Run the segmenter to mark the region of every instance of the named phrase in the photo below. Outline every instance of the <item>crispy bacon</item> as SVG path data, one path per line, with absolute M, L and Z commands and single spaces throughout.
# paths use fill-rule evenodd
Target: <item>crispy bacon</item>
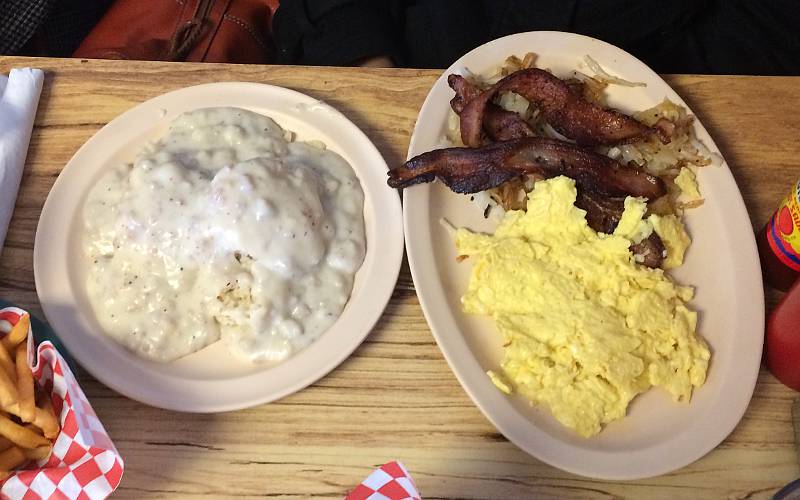
M 517 113 L 503 109 L 493 103 L 489 103 L 486 108 L 482 126 L 485 133 L 492 141 L 501 141 L 524 137 L 535 136 L 534 129 Z M 481 90 L 461 76 L 456 74 L 451 74 L 448 78 L 448 83 L 455 92 L 455 96 L 450 102 L 452 108 L 456 114 L 460 114 L 467 103 L 480 95 Z
M 631 245 L 630 249 L 638 262 L 647 267 L 653 268 L 657 268 L 661 266 L 665 257 L 666 250 L 662 240 L 654 231 L 649 237 L 644 239 L 640 243 Z
M 491 144 L 478 148 L 450 148 L 431 151 L 414 157 L 401 166 L 390 170 L 388 184 L 395 188 L 403 188 L 420 183 L 431 182 L 437 177 L 452 190 L 459 193 L 473 193 L 495 187 L 513 178 L 532 173 L 536 173 L 546 177 L 565 175 L 575 180 L 579 188 L 602 196 L 615 197 L 631 195 L 653 199 L 665 193 L 665 187 L 663 181 L 642 171 L 626 167 L 612 159 L 567 142 L 539 137 L 527 137 Z
M 558 132 L 579 144 L 588 146 L 621 144 L 637 141 L 653 133 L 658 134 L 662 141 L 668 142 L 669 138 L 663 135 L 661 129 L 648 127 L 634 118 L 612 109 L 605 109 L 584 99 L 581 95 L 571 90 L 566 82 L 543 70 L 535 68 L 531 68 L 518 71 L 507 76 L 488 89 L 465 103 L 460 114 L 461 122 L 461 134 L 463 143 L 470 147 L 479 147 L 482 143 L 482 133 L 493 97 L 500 91 L 511 91 L 522 96 L 540 109 L 546 121 Z
M 457 74 L 452 74 L 447 77 L 448 84 L 453 90 L 455 94 L 452 100 L 450 101 L 451 107 L 456 114 L 460 114 L 467 102 L 471 101 L 480 95 L 481 91 L 479 88 L 471 83 L 465 78 Z
M 578 189 L 575 205 L 586 212 L 586 219 L 589 226 L 596 231 L 609 234 L 613 233 L 619 222 L 624 211 L 624 198 L 619 198 L 601 197 L 582 189 Z
M 610 234 L 614 232 L 624 212 L 624 199 L 603 197 L 579 189 L 575 204 L 579 208 L 585 210 L 587 223 L 594 231 Z M 654 232 L 649 237 L 636 244 L 631 244 L 630 249 L 640 263 L 651 268 L 660 267 L 663 262 L 665 253 L 665 247 L 660 237 Z

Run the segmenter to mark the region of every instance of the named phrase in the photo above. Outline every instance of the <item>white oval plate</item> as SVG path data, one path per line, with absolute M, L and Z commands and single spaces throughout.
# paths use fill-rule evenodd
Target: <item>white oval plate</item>
M 339 364 L 362 342 L 382 313 L 392 293 L 402 261 L 403 240 L 400 197 L 385 184 L 387 165 L 378 151 L 364 133 L 333 107 L 306 95 L 288 89 L 256 83 L 214 83 L 185 88 L 164 94 L 130 109 L 102 128 L 79 149 L 60 174 L 44 205 L 34 241 L 34 269 L 37 292 L 46 317 L 70 353 L 99 381 L 133 399 L 165 409 L 195 412 L 219 412 L 253 406 L 286 396 L 318 380 Z M 352 164 L 365 193 L 364 213 L 367 244 L 366 258 L 357 274 L 351 298 L 337 322 L 313 344 L 282 363 L 273 366 L 243 363 L 234 359 L 220 342 L 172 363 L 156 363 L 139 358 L 103 334 L 85 295 L 85 270 L 81 254 L 82 208 L 86 194 L 105 170 L 122 162 L 131 162 L 141 145 L 164 135 L 170 121 L 183 112 L 202 107 L 237 106 L 272 117 L 282 128 L 296 132 L 298 140 L 319 140 Z
M 490 421 L 512 442 L 541 461 L 580 475 L 606 479 L 633 479 L 663 474 L 693 462 L 717 446 L 736 426 L 749 403 L 759 370 L 763 337 L 764 305 L 760 268 L 751 225 L 741 195 L 726 163 L 721 167 L 703 167 L 698 176 L 705 205 L 690 211 L 685 220 L 693 240 L 684 265 L 672 274 L 679 282 L 697 287 L 692 305 L 699 313 L 699 333 L 710 343 L 713 354 L 706 384 L 695 392 L 690 405 L 673 403 L 665 391 L 653 390 L 635 399 L 626 418 L 608 425 L 597 438 L 585 439 L 558 424 L 547 410 L 531 407 L 522 397 L 507 397 L 494 387 L 484 372 L 497 367 L 502 356 L 501 337 L 490 320 L 462 313 L 459 300 L 465 290 L 471 265 L 456 263 L 454 245 L 438 220 L 445 218 L 457 226 L 492 232 L 494 224 L 482 218 L 481 210 L 465 196 L 454 194 L 439 182 L 411 187 L 404 192 L 404 218 L 407 252 L 415 286 L 427 320 L 440 347 L 462 385 Z M 576 70 L 587 53 L 610 73 L 632 81 L 646 82 L 647 87 L 609 87 L 610 105 L 629 112 L 649 108 L 666 97 L 686 107 L 684 101 L 654 72 L 630 54 L 604 42 L 579 35 L 556 32 L 532 32 L 503 37 L 473 50 L 454 63 L 434 85 L 422 107 L 410 144 L 408 157 L 448 145 L 445 136 L 450 99 L 453 94 L 445 79 L 452 72 L 490 73 L 510 55 L 538 54 L 537 66 L 552 69 L 557 76 Z M 720 152 L 701 123 L 696 121 L 696 135 L 714 152 Z

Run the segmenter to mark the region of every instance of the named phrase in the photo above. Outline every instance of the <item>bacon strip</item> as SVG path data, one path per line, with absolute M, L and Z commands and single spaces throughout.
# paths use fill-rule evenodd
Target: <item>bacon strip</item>
M 456 114 L 460 114 L 467 103 L 480 95 L 482 91 L 463 77 L 457 74 L 450 74 L 447 80 L 450 87 L 454 90 L 455 94 L 452 100 L 450 101 L 451 107 Z
M 521 95 L 540 109 L 546 121 L 558 132 L 579 144 L 588 146 L 609 145 L 633 142 L 653 133 L 659 134 L 662 140 L 668 143 L 668 138 L 661 135 L 661 130 L 651 128 L 631 117 L 615 110 L 606 109 L 587 101 L 581 96 L 570 90 L 568 84 L 544 70 L 532 68 L 512 73 L 466 103 L 460 113 L 462 142 L 469 147 L 479 147 L 482 142 L 482 132 L 491 100 L 499 91 L 510 91 Z
M 517 113 L 505 110 L 490 102 L 486 107 L 482 126 L 484 131 L 492 141 L 503 141 L 517 138 L 534 136 L 535 132 L 527 122 Z M 481 95 L 481 90 L 461 76 L 456 74 L 450 74 L 448 78 L 448 84 L 455 91 L 455 95 L 450 102 L 455 113 L 460 115 L 467 103 Z
M 610 234 L 614 232 L 624 212 L 624 199 L 602 197 L 583 190 L 578 190 L 575 205 L 585 211 L 587 223 L 594 231 Z M 652 268 L 660 267 L 663 262 L 665 253 L 665 247 L 660 237 L 654 231 L 649 237 L 636 244 L 631 244 L 630 251 L 637 257 L 637 261 L 643 265 Z
M 636 244 L 631 244 L 630 250 L 641 264 L 647 267 L 654 268 L 661 267 L 666 254 L 666 249 L 660 237 L 654 231 L 649 237 Z
M 575 206 L 586 211 L 586 219 L 589 226 L 595 231 L 610 234 L 615 230 L 621 218 L 624 211 L 624 198 L 616 198 L 604 197 L 579 189 L 576 196 Z
M 426 152 L 411 159 L 401 166 L 390 170 L 388 184 L 395 188 L 403 188 L 420 183 L 431 182 L 437 177 L 456 193 L 473 193 L 495 187 L 513 178 L 532 173 L 537 173 L 546 177 L 565 175 L 575 180 L 579 188 L 604 196 L 617 197 L 630 195 L 654 199 L 665 193 L 665 187 L 662 180 L 636 169 L 625 167 L 612 159 L 570 143 L 539 137 L 527 137 L 491 144 L 478 148 L 449 148 Z

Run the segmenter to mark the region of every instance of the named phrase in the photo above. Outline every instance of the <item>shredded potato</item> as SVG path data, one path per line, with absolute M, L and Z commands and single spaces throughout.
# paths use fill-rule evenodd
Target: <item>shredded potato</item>
M 580 75 L 584 77 L 580 80 L 582 84 L 582 96 L 588 101 L 604 107 L 607 106 L 605 91 L 608 85 L 608 82 L 596 79 L 596 78 Z
M 507 57 L 503 64 L 498 68 L 497 75 L 506 76 L 520 70 L 535 67 L 535 62 L 537 58 L 537 54 L 529 52 L 524 55 L 522 59 L 514 55 Z
M 633 114 L 633 117 L 651 127 L 662 118 L 676 126 L 670 143 L 665 145 L 655 135 L 645 140 L 630 144 L 617 146 L 620 155 L 617 159 L 625 163 L 633 163 L 643 168 L 653 175 L 672 174 L 677 175 L 682 167 L 687 165 L 704 166 L 713 164 L 719 159 L 711 155 L 710 151 L 695 137 L 693 125 L 694 117 L 688 114 L 684 108 L 666 99 L 659 104 L 651 108 Z
M 599 147 L 595 150 L 627 165 L 638 167 L 663 179 L 669 192 L 664 196 L 649 203 L 649 212 L 661 215 L 677 214 L 686 209 L 700 206 L 704 200 L 678 201 L 682 190 L 673 182 L 683 167 L 690 166 L 698 167 L 722 164 L 719 155 L 712 154 L 705 145 L 696 138 L 693 125 L 694 118 L 684 108 L 666 99 L 654 107 L 633 114 L 634 118 L 649 126 L 653 126 L 661 120 L 666 120 L 674 128 L 671 142 L 665 145 L 655 135 L 634 143 L 608 147 Z M 610 74 L 591 56 L 586 55 L 583 60 L 592 75 L 573 70 L 571 77 L 565 80 L 572 90 L 582 95 L 584 99 L 600 106 L 607 106 L 606 90 L 609 85 L 618 85 L 628 87 L 644 87 L 646 83 L 628 81 Z M 507 210 L 525 209 L 525 197 L 533 188 L 533 184 L 542 177 L 526 176 L 505 183 L 486 192 L 489 196 L 473 197 L 487 212 L 496 204 Z M 494 103 L 506 110 L 518 113 L 529 123 L 537 135 L 563 140 L 568 140 L 546 123 L 538 110 L 523 97 L 512 92 L 500 92 L 494 99 Z M 528 52 L 521 59 L 514 55 L 510 56 L 488 76 L 466 72 L 463 76 L 483 90 L 487 88 L 506 76 L 520 70 L 535 67 L 538 55 Z M 448 118 L 447 138 L 453 145 L 462 146 L 459 118 L 451 111 Z
M 631 82 L 612 75 L 608 73 L 600 66 L 598 62 L 588 55 L 584 55 L 584 59 L 589 69 L 595 73 L 595 79 L 611 84 L 632 87 L 643 87 L 647 85 L 642 82 Z
M 457 147 L 463 147 L 464 145 L 461 138 L 460 131 L 460 123 L 458 115 L 450 108 L 448 111 L 448 121 L 446 133 L 446 138 L 448 142 Z

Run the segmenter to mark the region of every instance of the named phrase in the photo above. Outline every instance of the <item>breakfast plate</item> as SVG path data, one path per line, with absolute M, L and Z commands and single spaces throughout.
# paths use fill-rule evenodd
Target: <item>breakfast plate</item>
M 512 442 L 538 459 L 569 472 L 604 479 L 633 479 L 660 475 L 687 465 L 714 449 L 735 428 L 749 404 L 759 370 L 763 336 L 764 303 L 759 262 L 750 221 L 741 196 L 727 163 L 699 169 L 698 181 L 706 203 L 688 212 L 684 221 L 693 240 L 683 265 L 669 273 L 681 284 L 695 286 L 696 294 L 690 306 L 699 313 L 698 333 L 708 342 L 712 355 L 706 383 L 695 391 L 690 404 L 674 403 L 666 392 L 657 388 L 634 398 L 626 417 L 609 424 L 599 435 L 586 439 L 560 425 L 545 409 L 532 406 L 521 396 L 505 396 L 485 373 L 498 367 L 502 356 L 502 339 L 490 319 L 463 314 L 460 299 L 466 290 L 471 264 L 457 262 L 452 236 L 442 227 L 441 220 L 477 231 L 492 232 L 497 223 L 466 196 L 455 194 L 440 182 L 414 186 L 404 191 L 404 221 L 409 264 L 422 307 L 435 339 L 461 384 L 489 420 Z M 555 75 L 565 75 L 576 69 L 589 73 L 583 60 L 589 54 L 606 72 L 629 81 L 646 83 L 638 87 L 610 86 L 607 90 L 609 105 L 628 113 L 654 106 L 666 98 L 689 109 L 681 98 L 653 71 L 631 55 L 605 42 L 579 35 L 556 32 L 533 32 L 508 36 L 480 46 L 455 62 L 434 85 L 421 108 L 409 147 L 408 158 L 450 145 L 446 138 L 452 91 L 445 80 L 449 74 L 491 74 L 509 56 L 536 53 L 536 67 L 551 69 Z M 720 152 L 699 119 L 694 122 L 696 136 L 714 155 Z
M 150 405 L 178 411 L 199 412 L 222 412 L 258 405 L 286 396 L 311 384 L 340 364 L 362 342 L 382 313 L 392 293 L 402 261 L 403 238 L 399 195 L 385 185 L 386 162 L 366 135 L 336 109 L 316 99 L 288 89 L 256 83 L 231 82 L 200 85 L 172 91 L 135 106 L 103 127 L 76 152 L 56 181 L 44 205 L 35 238 L 34 263 L 36 287 L 45 316 L 73 357 L 95 378 L 124 395 Z M 86 295 L 87 268 L 81 246 L 82 209 L 88 193 L 108 169 L 131 161 L 143 145 L 165 135 L 169 124 L 181 113 L 202 108 L 241 107 L 271 117 L 284 129 L 294 133 L 297 141 L 322 141 L 327 149 L 340 155 L 352 166 L 364 192 L 364 226 L 366 238 L 366 255 L 355 276 L 352 293 L 340 317 L 318 339 L 283 362 L 258 364 L 235 359 L 219 341 L 197 352 L 168 363 L 156 362 L 138 357 L 104 334 Z

